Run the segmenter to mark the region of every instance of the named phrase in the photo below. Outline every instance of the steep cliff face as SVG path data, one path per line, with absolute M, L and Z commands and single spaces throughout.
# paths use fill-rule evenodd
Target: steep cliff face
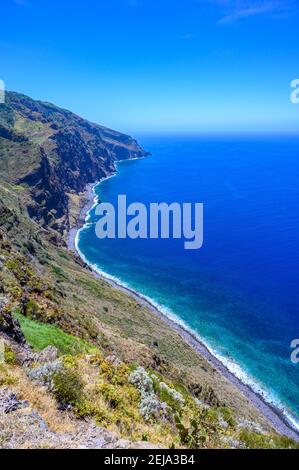
M 9 183 L 20 184 L 30 192 L 30 198 L 27 202 L 27 206 L 30 217 L 39 221 L 45 226 L 55 229 L 62 233 L 69 229 L 70 222 L 69 215 L 69 200 L 68 193 L 75 192 L 81 192 L 87 184 L 92 183 L 112 173 L 115 169 L 115 161 L 125 159 L 143 157 L 146 153 L 135 140 L 128 136 L 87 121 L 68 111 L 57 107 L 51 104 L 34 100 L 26 96 L 9 91 L 6 96 L 6 104 L 0 106 L 0 170 Z

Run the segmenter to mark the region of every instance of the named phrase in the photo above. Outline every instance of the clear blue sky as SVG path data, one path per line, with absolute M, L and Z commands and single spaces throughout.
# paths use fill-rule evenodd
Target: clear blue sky
M 134 134 L 146 131 L 176 132 L 237 131 L 299 131 L 299 107 L 290 103 L 290 81 L 299 77 L 299 1 L 289 0 L 238 1 L 234 0 L 1 0 L 0 53 L 0 78 L 5 81 L 7 89 L 23 92 L 35 98 L 46 100 L 70 109 L 91 120 Z

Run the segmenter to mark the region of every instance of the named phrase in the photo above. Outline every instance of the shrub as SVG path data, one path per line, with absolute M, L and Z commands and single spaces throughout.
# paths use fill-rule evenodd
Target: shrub
M 1 364 L 0 362 L 0 387 L 4 386 L 8 386 L 16 384 L 18 381 L 16 377 L 10 374 L 8 367 L 4 364 Z
M 69 405 L 67 404 L 75 405 L 83 399 L 83 383 L 77 371 L 70 369 L 66 368 L 59 371 L 54 374 L 53 377 L 54 388 L 53 392 L 58 402 L 64 405 Z
M 154 392 L 153 381 L 149 376 L 143 367 L 138 367 L 135 371 L 130 374 L 129 378 L 129 382 L 135 386 L 139 390 L 141 398 L 140 403 L 140 412 L 144 418 L 147 422 L 152 417 L 157 414 L 160 408 L 160 403 L 156 396 Z
M 4 359 L 7 364 L 14 365 L 16 362 L 16 356 L 15 352 L 10 348 L 11 347 L 5 346 L 4 353 Z
M 122 386 L 126 384 L 128 381 L 128 376 L 129 370 L 128 366 L 123 363 L 116 367 L 115 369 L 113 377 L 111 379 L 111 383 L 115 384 L 113 385 L 118 385 Z
M 218 415 L 219 421 L 225 420 L 223 421 L 226 422 L 229 427 L 234 428 L 236 424 L 236 422 L 233 416 L 232 410 L 229 408 L 225 406 L 218 408 Z
M 163 402 L 164 401 L 170 406 L 175 409 L 181 409 L 185 404 L 185 400 L 181 393 L 180 393 L 174 389 L 169 387 L 166 383 L 162 382 L 159 384 L 160 398 Z
M 129 382 L 136 386 L 136 387 L 140 392 L 141 393 L 148 394 L 153 393 L 153 382 L 143 367 L 139 367 L 133 372 L 132 372 L 129 378 Z
M 26 304 L 26 316 L 30 318 L 31 319 L 35 319 L 39 317 L 40 313 L 40 309 L 38 305 L 35 301 L 31 299 Z
M 149 395 L 141 396 L 140 408 L 140 412 L 146 421 L 150 420 L 150 418 L 157 414 L 160 408 L 160 403 L 159 401 L 154 394 L 147 394 Z
M 68 254 L 63 251 L 59 251 L 59 253 L 58 253 L 60 257 L 64 259 L 69 260 L 69 258 Z
M 175 422 L 180 438 L 182 444 L 193 449 L 212 446 L 216 448 L 219 443 L 220 429 L 218 424 L 217 413 L 213 410 L 208 410 L 204 408 L 195 413 L 190 420 L 189 424 L 185 426 L 178 415 L 175 415 Z
M 188 445 L 192 449 L 200 449 L 201 445 L 206 439 L 205 435 L 199 436 L 199 429 L 198 424 L 196 420 L 191 420 L 191 427 L 187 428 L 182 422 L 179 416 L 175 414 L 174 420 L 175 418 L 175 424 L 179 434 L 182 445 Z
M 115 371 L 113 364 L 106 360 L 103 360 L 100 367 L 100 373 L 109 381 L 113 378 Z
M 110 408 L 114 409 L 118 406 L 121 401 L 121 397 L 119 392 L 115 386 L 106 383 L 101 385 L 100 384 L 99 391 L 103 396 L 108 403 L 110 407 Z
M 52 265 L 52 269 L 54 274 L 58 277 L 63 279 L 67 279 L 67 275 L 66 277 L 65 273 L 61 267 L 56 265 Z
M 92 417 L 96 416 L 98 419 L 100 411 L 97 405 L 87 400 L 83 398 L 83 399 L 78 401 L 75 406 L 74 411 L 77 417 L 80 418 Z

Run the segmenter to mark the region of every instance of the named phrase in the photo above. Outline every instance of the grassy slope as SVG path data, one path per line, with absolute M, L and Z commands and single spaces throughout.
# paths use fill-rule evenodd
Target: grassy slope
M 19 321 L 22 330 L 28 343 L 36 350 L 40 351 L 51 345 L 56 347 L 60 353 L 65 355 L 69 354 L 90 353 L 94 353 L 98 350 L 89 343 L 72 335 L 66 333 L 55 325 L 43 324 L 30 319 L 22 315 L 17 311 L 13 313 Z

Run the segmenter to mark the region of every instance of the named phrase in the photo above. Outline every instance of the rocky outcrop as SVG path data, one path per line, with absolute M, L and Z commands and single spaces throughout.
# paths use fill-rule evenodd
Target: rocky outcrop
M 123 439 L 108 430 L 97 426 L 90 420 L 86 422 L 75 420 L 70 418 L 69 421 L 73 425 L 70 432 L 57 432 L 50 429 L 47 424 L 41 416 L 28 402 L 18 399 L 16 395 L 9 389 L 2 389 L 0 392 L 0 449 L 41 449 L 45 448 L 54 449 L 158 449 L 163 447 L 156 444 L 152 444 L 148 442 L 133 442 L 129 440 Z
M 20 409 L 28 407 L 29 403 L 25 400 L 19 400 L 15 394 L 10 390 L 5 387 L 1 388 L 0 389 L 0 413 L 8 414 Z
M 22 331 L 20 327 L 19 321 L 9 312 L 7 312 L 2 308 L 1 307 L 1 302 L 0 304 L 0 331 L 15 341 L 19 344 L 25 345 L 26 341 Z

